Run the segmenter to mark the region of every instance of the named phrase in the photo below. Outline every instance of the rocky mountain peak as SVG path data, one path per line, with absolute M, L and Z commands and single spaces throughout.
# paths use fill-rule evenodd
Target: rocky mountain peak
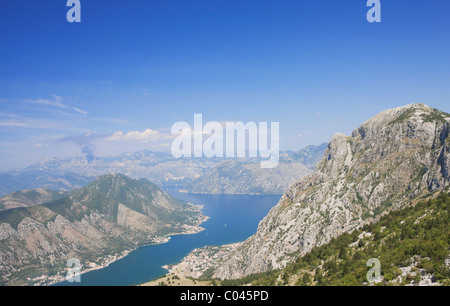
M 423 104 L 412 104 L 385 111 L 365 122 L 349 136 L 338 134 L 332 138 L 321 160 L 313 173 L 302 178 L 290 187 L 280 201 L 269 213 L 259 225 L 257 233 L 244 242 L 238 250 L 216 268 L 216 276 L 220 278 L 237 278 L 251 274 L 284 267 L 288 263 L 316 247 L 326 243 L 344 232 L 350 232 L 369 222 L 375 221 L 384 214 L 409 204 L 414 200 L 431 192 L 448 189 L 450 182 L 450 143 L 448 139 L 450 115 Z

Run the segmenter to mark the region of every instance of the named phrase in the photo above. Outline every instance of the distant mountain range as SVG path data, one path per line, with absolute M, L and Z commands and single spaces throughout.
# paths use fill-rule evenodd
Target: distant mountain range
M 319 146 L 309 146 L 298 152 L 287 151 L 280 154 L 280 162 L 278 166 L 273 169 L 262 169 L 259 164 L 253 160 L 227 160 L 217 163 L 209 169 L 201 176 L 185 186 L 186 191 L 194 193 L 215 194 L 281 194 L 294 182 L 299 178 L 312 172 L 315 166 L 322 156 L 326 148 L 326 143 Z
M 214 166 L 203 175 L 185 187 L 187 192 L 209 194 L 282 194 L 287 187 L 301 177 L 312 172 L 312 170 L 301 163 L 295 162 L 289 163 L 283 162 L 273 169 L 262 169 L 258 163 L 248 163 L 231 160 L 221 162 Z
M 50 189 L 54 191 L 67 191 L 83 187 L 93 180 L 95 177 L 73 174 L 75 173 L 66 173 L 58 171 L 52 171 L 36 170 L 29 168 L 26 169 L 18 170 L 5 173 L 0 173 L 0 196 L 6 195 L 13 192 L 32 189 Z
M 57 191 L 67 191 L 79 188 L 87 184 L 97 177 L 112 173 L 120 173 L 135 179 L 146 178 L 161 187 L 170 186 L 177 186 L 190 192 L 205 193 L 263 193 L 282 194 L 287 187 L 300 177 L 311 172 L 322 155 L 326 147 L 326 143 L 319 146 L 310 146 L 298 152 L 287 151 L 280 154 L 280 165 L 273 169 L 260 169 L 259 160 L 250 158 L 236 159 L 214 158 L 186 158 L 176 159 L 171 154 L 159 152 L 142 151 L 124 154 L 116 157 L 94 158 L 91 162 L 82 157 L 67 159 L 48 158 L 37 162 L 27 168 L 0 174 L 0 195 L 4 195 L 21 190 L 42 188 Z
M 157 186 L 145 179 L 135 180 L 122 175 L 106 175 L 98 178 L 85 187 L 66 194 L 43 190 L 17 192 L 0 200 L 3 209 L 10 208 L 0 212 L 0 285 L 44 284 L 63 278 L 66 263 L 69 258 L 76 258 L 85 266 L 101 266 L 107 258 L 116 258 L 125 252 L 133 250 L 139 245 L 163 241 L 166 234 L 193 233 L 202 230 L 198 225 L 204 220 L 199 207 L 174 199 Z
M 27 190 L 15 192 L 1 198 L 0 199 L 0 211 L 14 208 L 25 207 L 29 207 L 53 201 L 64 197 L 68 195 L 68 192 L 59 192 L 48 189 L 33 189 L 31 190 Z

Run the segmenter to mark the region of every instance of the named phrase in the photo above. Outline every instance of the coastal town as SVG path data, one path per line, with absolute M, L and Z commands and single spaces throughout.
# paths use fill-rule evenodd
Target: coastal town
M 217 285 L 221 282 L 211 279 L 211 275 L 206 275 L 211 272 L 212 272 L 213 266 L 224 259 L 241 245 L 241 243 L 235 243 L 221 246 L 206 246 L 202 248 L 195 249 L 178 264 L 165 265 L 162 267 L 168 271 L 166 275 L 149 282 L 142 284 L 142 286 L 212 286 Z
M 114 262 L 123 258 L 127 256 L 132 250 L 126 250 L 116 254 L 98 258 L 96 262 L 89 262 L 84 265 L 82 263 L 79 269 L 81 275 L 89 272 L 107 267 Z M 66 281 L 67 276 L 69 271 L 72 267 L 66 267 L 64 270 L 59 272 L 55 275 L 45 275 L 34 278 L 27 278 L 28 281 L 35 286 L 48 286 L 52 285 Z
M 188 206 L 187 211 L 193 212 L 194 216 L 189 217 L 186 221 L 186 222 L 182 224 L 178 223 L 174 226 L 176 227 L 180 227 L 181 229 L 181 233 L 179 234 L 195 234 L 200 232 L 204 230 L 204 228 L 200 226 L 202 224 L 208 220 L 210 220 L 208 216 L 203 215 L 202 210 L 204 207 L 203 205 L 199 205 L 190 203 L 188 203 Z
M 169 271 L 169 274 L 178 271 L 182 270 L 184 274 L 195 279 L 197 279 L 203 276 L 205 272 L 206 272 L 216 264 L 224 259 L 228 255 L 236 249 L 242 243 L 236 243 L 220 246 L 208 246 L 194 250 L 182 260 L 179 264 L 171 266 L 166 265 L 162 267 Z
M 176 235 L 183 235 L 196 234 L 205 230 L 200 225 L 208 220 L 210 218 L 202 214 L 203 205 L 199 205 L 188 203 L 188 210 L 195 213 L 193 216 L 188 218 L 188 224 L 175 224 L 174 229 L 177 230 L 172 233 L 161 236 L 157 234 L 150 238 L 145 245 L 154 245 L 167 243 L 171 240 L 171 236 Z M 135 250 L 131 250 L 125 250 L 119 253 L 112 255 L 108 255 L 104 257 L 100 257 L 93 261 L 81 263 L 79 270 L 81 275 L 92 271 L 108 267 L 112 263 L 125 257 Z M 66 268 L 58 272 L 54 275 L 44 275 L 32 278 L 27 278 L 27 281 L 35 286 L 48 286 L 60 283 L 66 281 L 67 275 L 71 267 L 66 267 Z

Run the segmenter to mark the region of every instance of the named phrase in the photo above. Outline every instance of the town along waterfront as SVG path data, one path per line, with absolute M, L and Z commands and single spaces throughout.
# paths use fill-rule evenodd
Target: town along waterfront
M 80 283 L 73 283 L 63 282 L 58 285 L 85 286 L 121 286 L 136 285 L 150 281 L 168 273 L 162 266 L 178 263 L 194 249 L 203 247 L 228 244 L 243 241 L 255 233 L 259 223 L 268 213 L 271 208 L 277 204 L 282 195 L 216 195 L 179 193 L 176 189 L 168 188 L 167 192 L 174 197 L 195 204 L 204 205 L 203 214 L 211 218 L 201 225 L 205 230 L 197 234 L 172 236 L 169 242 L 163 244 L 140 247 L 123 258 L 111 264 L 107 267 L 82 274 Z

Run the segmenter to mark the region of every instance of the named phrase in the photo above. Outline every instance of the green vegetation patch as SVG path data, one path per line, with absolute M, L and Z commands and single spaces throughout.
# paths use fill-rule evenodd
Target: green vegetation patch
M 445 122 L 450 119 L 450 114 L 434 109 L 428 114 L 422 114 L 421 116 L 424 122 Z
M 81 209 L 79 205 L 74 205 L 73 200 L 68 197 L 61 199 L 48 203 L 41 205 L 49 209 L 58 215 L 60 215 L 66 218 L 70 221 L 81 221 L 87 213 L 82 209 Z M 53 219 L 56 217 L 55 215 Z
M 26 208 L 14 208 L 16 209 L 11 209 L 3 211 L 0 211 L 0 223 L 6 223 L 10 224 L 12 228 L 16 230 L 18 229 L 18 225 L 22 222 L 25 217 L 29 217 L 31 215 L 28 209 Z
M 406 121 L 411 118 L 412 115 L 416 112 L 416 108 L 411 108 L 407 110 L 406 110 L 400 115 L 395 119 L 388 123 L 390 124 L 387 125 L 393 125 L 405 122 Z
M 384 216 L 377 222 L 367 225 L 351 234 L 346 233 L 332 240 L 327 244 L 313 250 L 289 265 L 284 269 L 251 275 L 240 279 L 223 281 L 222 285 L 235 286 L 251 284 L 271 286 L 280 285 L 358 286 L 367 284 L 367 261 L 372 258 L 378 258 L 381 263 L 381 274 L 384 280 L 377 285 L 391 285 L 393 280 L 402 274 L 400 268 L 411 265 L 413 260 L 417 265 L 413 270 L 423 269 L 428 274 L 434 275 L 437 281 L 445 285 L 450 285 L 450 269 L 446 266 L 445 261 L 450 255 L 450 228 L 449 224 L 450 216 L 450 196 L 446 193 L 442 193 L 435 199 L 421 202 L 415 206 L 410 206 L 403 209 L 394 211 Z M 410 275 L 402 279 L 401 286 L 419 280 L 419 276 Z M 365 238 L 359 240 L 360 235 L 365 233 Z

